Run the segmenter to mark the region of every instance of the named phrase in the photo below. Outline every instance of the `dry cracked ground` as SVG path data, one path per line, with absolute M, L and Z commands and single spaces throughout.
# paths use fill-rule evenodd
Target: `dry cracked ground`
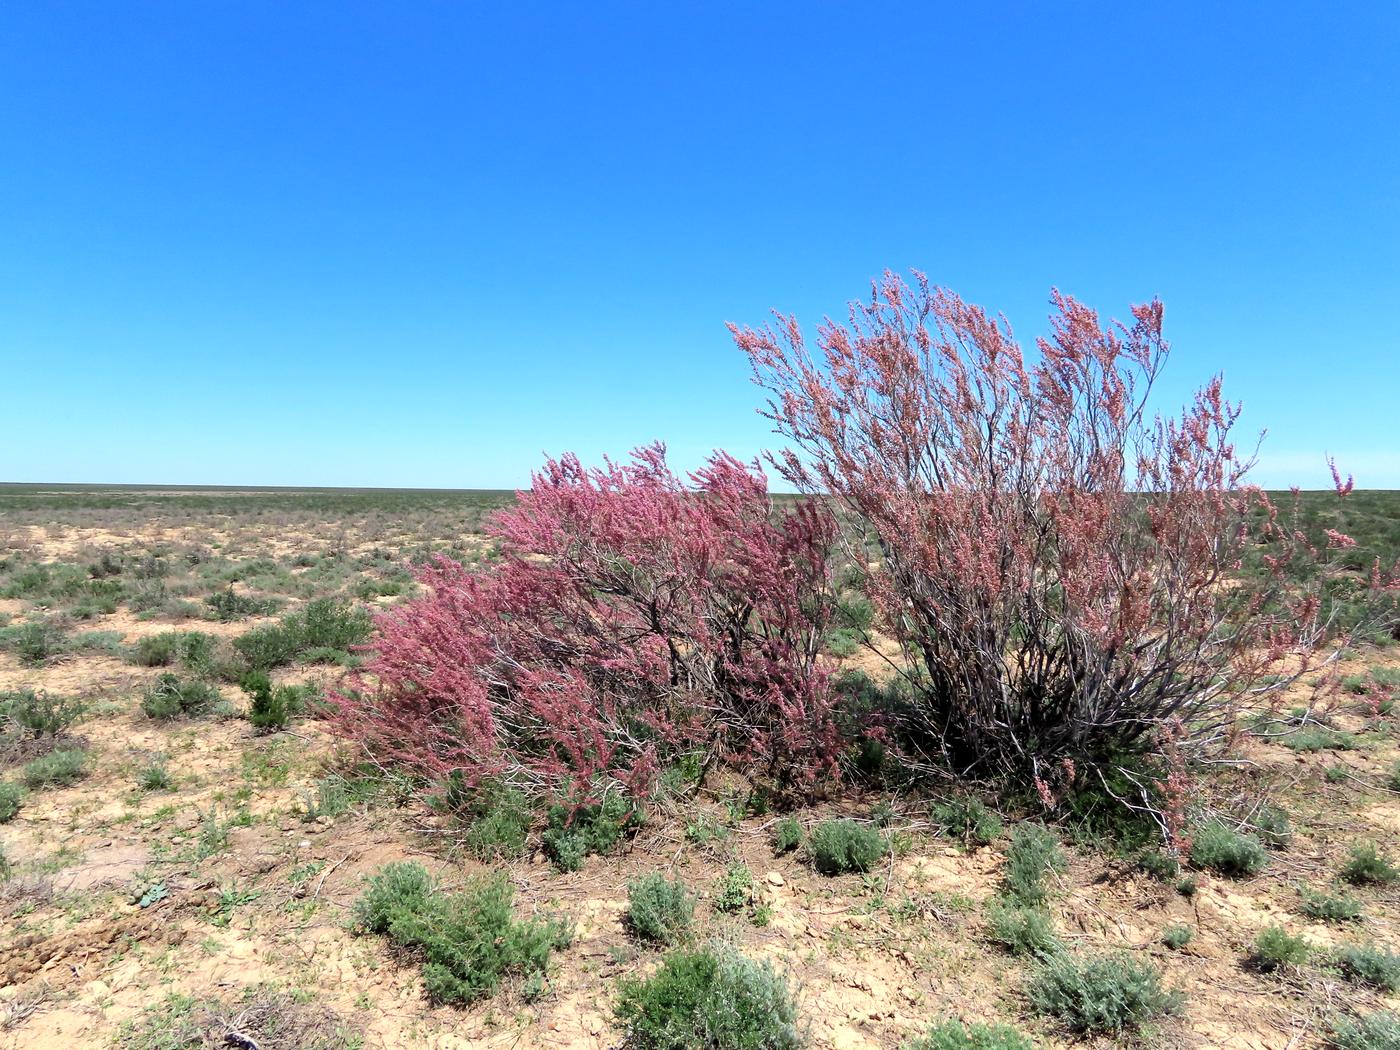
M 141 639 L 170 631 L 207 633 L 217 648 L 328 593 L 379 606 L 411 594 L 402 561 L 431 549 L 474 557 L 473 518 L 446 509 L 411 514 L 175 511 L 160 509 L 96 509 L 58 526 L 38 514 L 0 520 L 0 549 L 9 597 L 0 602 L 0 693 L 30 689 L 82 701 L 83 716 L 55 740 L 10 737 L 0 777 L 14 784 L 44 751 L 82 749 L 87 757 L 75 780 L 31 787 L 0 835 L 8 867 L 0 891 L 0 1047 L 73 1049 L 110 1046 L 615 1047 L 623 1040 L 612 1011 L 619 978 L 655 967 L 661 953 L 631 937 L 624 923 L 628 879 L 659 870 L 700 892 L 697 926 L 781 967 L 796 995 L 812 1047 L 894 1047 L 945 1017 L 1012 1023 L 1046 1047 L 1085 1043 L 1030 1010 L 1023 990 L 1033 965 L 991 943 L 984 904 L 999 891 L 1006 838 L 975 849 L 940 834 L 927 798 L 866 795 L 819 802 L 795 814 L 806 827 L 832 815 L 881 816 L 897 848 L 874 872 L 827 877 L 771 845 L 775 815 L 745 815 L 740 784 L 715 783 L 700 798 L 667 804 L 614 854 L 590 857 L 579 872 L 559 873 L 538 854 L 486 865 L 462 849 L 462 829 L 411 794 L 346 778 L 352 759 L 311 713 L 278 732 L 259 732 L 242 716 L 247 697 L 221 682 L 221 702 L 201 716 L 152 719 L 141 701 L 171 667 L 138 663 Z M 1352 942 L 1400 948 L 1400 884 L 1341 886 L 1338 875 L 1358 842 L 1394 850 L 1400 831 L 1395 718 L 1372 715 L 1359 693 L 1343 690 L 1332 704 L 1329 728 L 1311 738 L 1247 743 L 1237 762 L 1204 779 L 1197 802 L 1237 816 L 1276 806 L 1289 814 L 1292 839 L 1257 874 L 1236 879 L 1187 869 L 1196 890 L 1147 874 L 1123 851 L 1064 832 L 1071 863 L 1051 880 L 1051 913 L 1060 936 L 1077 950 L 1122 949 L 1153 963 L 1184 997 L 1184 1012 L 1131 1038 L 1144 1046 L 1265 1048 L 1323 1047 L 1332 1018 L 1399 1006 L 1395 994 L 1353 981 L 1329 962 L 1328 947 Z M 506 868 L 519 914 L 564 915 L 575 925 L 572 944 L 553 955 L 544 994 L 507 982 L 494 996 L 464 1008 L 429 1003 L 415 959 L 354 928 L 350 910 L 371 871 L 394 860 L 418 860 L 452 889 L 486 868 Z M 1308 961 L 1263 973 L 1249 961 L 1258 934 L 1278 925 L 1315 946 Z M 1356 651 L 1343 668 L 1351 683 L 1395 682 L 1395 648 Z M 715 887 L 736 861 L 753 872 L 753 899 L 735 913 L 715 910 Z M 33 566 L 67 567 L 88 580 L 105 564 L 124 589 L 98 588 L 19 580 Z M 1305 914 L 1303 889 L 1354 897 L 1360 918 L 1332 923 Z M 275 682 L 331 686 L 344 671 L 338 664 L 293 662 L 274 673 Z M 249 598 L 253 615 L 220 621 L 207 600 L 225 592 Z M 1193 932 L 1185 947 L 1167 948 L 1162 932 L 1182 924 Z M 29 622 L 48 625 L 37 652 L 22 645 Z

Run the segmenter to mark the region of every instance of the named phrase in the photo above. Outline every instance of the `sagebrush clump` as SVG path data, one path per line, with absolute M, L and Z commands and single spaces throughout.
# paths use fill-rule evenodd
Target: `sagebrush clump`
M 551 952 L 568 944 L 572 936 L 568 925 L 557 920 L 518 920 L 512 912 L 513 890 L 504 875 L 469 880 L 462 890 L 448 894 L 437 889 L 426 870 L 417 863 L 389 864 L 373 877 L 354 907 L 354 919 L 365 931 L 385 935 L 399 945 L 422 954 L 424 987 L 431 999 L 438 1002 L 470 1002 L 494 993 L 505 976 L 528 977 L 545 972 Z
M 1250 958 L 1252 965 L 1262 972 L 1272 972 L 1281 968 L 1302 966 L 1312 954 L 1312 946 L 1304 937 L 1290 934 L 1281 926 L 1271 926 L 1266 928 L 1257 936 Z
M 1378 1011 L 1353 1019 L 1339 1019 L 1334 1024 L 1329 1045 L 1336 1050 L 1400 1050 L 1400 1016 L 1391 1011 Z
M 87 775 L 87 753 L 80 748 L 60 748 L 29 762 L 22 768 L 21 775 L 26 786 L 32 790 L 46 787 L 68 785 Z
M 1239 877 L 1257 874 L 1268 864 L 1267 853 L 1261 843 L 1251 835 L 1237 831 L 1218 821 L 1211 821 L 1196 829 L 1192 839 L 1190 854 L 1191 862 L 1198 867 L 1226 876 Z
M 184 680 L 172 673 L 163 673 L 156 682 L 144 695 L 141 704 L 143 710 L 149 717 L 159 720 L 170 720 L 182 717 L 194 717 L 210 713 L 223 699 L 218 689 L 208 683 L 195 680 Z
M 1134 1031 L 1153 1020 L 1179 1012 L 1183 1002 L 1178 994 L 1163 988 L 1159 972 L 1148 963 L 1139 962 L 1128 954 L 1102 955 L 1086 958 L 1063 952 L 1045 961 L 1026 989 L 1030 1002 L 1035 1011 L 1057 1018 L 1072 1031 L 1093 1034 Z
M 1400 990 L 1400 956 L 1372 945 L 1346 945 L 1336 950 L 1333 957 L 1338 968 L 1346 979 L 1393 993 Z
M 837 875 L 847 873 L 862 873 L 870 870 L 887 854 L 888 842 L 874 827 L 848 819 L 822 821 L 809 835 L 807 846 L 814 868 L 825 875 Z
M 1000 816 L 991 810 L 980 800 L 969 797 L 958 797 L 935 805 L 932 812 L 933 819 L 943 828 L 946 834 L 959 839 L 967 846 L 987 846 L 1001 834 L 1002 824 Z
M 695 899 L 682 883 L 670 881 L 659 873 L 651 873 L 628 883 L 628 900 L 627 923 L 631 930 L 642 938 L 663 943 L 674 943 L 687 934 L 694 914 Z
M 939 1023 L 922 1035 L 901 1043 L 900 1050 L 1033 1050 L 1034 1044 L 1025 1036 L 1012 1027 L 1003 1025 L 969 1024 L 951 1020 Z
M 625 1045 L 636 1050 L 797 1050 L 804 1043 L 797 1011 L 784 979 L 769 963 L 751 960 L 727 944 L 715 943 L 694 949 L 676 951 L 666 956 L 660 969 L 646 979 L 624 978 L 614 1012 L 625 1033 Z
M 1375 842 L 1367 842 L 1354 845 L 1340 873 L 1344 880 L 1357 886 L 1372 885 L 1389 885 L 1400 879 L 1400 870 L 1379 848 Z

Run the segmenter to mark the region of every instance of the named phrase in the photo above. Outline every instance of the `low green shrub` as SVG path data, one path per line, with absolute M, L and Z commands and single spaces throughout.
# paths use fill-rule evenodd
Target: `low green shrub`
M 162 674 L 157 681 L 144 695 L 141 707 L 148 717 L 159 720 L 170 720 L 182 717 L 194 717 L 209 713 L 223 698 L 216 688 L 206 682 L 181 680 L 177 675 L 168 672 Z
M 936 805 L 932 812 L 933 819 L 948 836 L 959 839 L 968 847 L 988 845 L 999 837 L 1002 831 L 1001 817 L 984 805 L 980 800 L 962 795 Z
M 1180 995 L 1164 988 L 1158 971 L 1148 963 L 1141 963 L 1126 953 L 1082 957 L 1069 953 L 1060 953 L 1045 960 L 1028 985 L 1027 991 L 1031 1007 L 1039 1013 L 1056 1018 L 1073 1032 L 1095 1034 L 1134 1031 L 1153 1020 L 1176 1013 L 1181 1009 Z
M 1136 867 L 1143 872 L 1160 881 L 1167 882 L 1177 878 L 1180 873 L 1180 862 L 1176 856 L 1163 850 L 1147 850 L 1138 854 L 1136 858 Z
M 1281 738 L 1281 742 L 1291 750 L 1306 753 L 1314 753 L 1326 750 L 1353 750 L 1359 746 L 1355 736 L 1351 733 L 1317 725 L 1309 725 Z
M 741 863 L 736 862 L 730 864 L 723 875 L 717 880 L 711 901 L 716 911 L 730 913 L 741 911 L 747 908 L 754 900 L 754 887 L 752 873 L 748 867 Z
M 682 882 L 667 880 L 662 874 L 654 872 L 627 883 L 628 901 L 627 924 L 636 935 L 645 939 L 665 943 L 675 943 L 685 936 L 692 922 L 695 901 Z
M 549 825 L 541 839 L 546 854 L 561 872 L 579 871 L 588 855 L 606 853 L 641 822 L 641 814 L 619 795 L 608 795 L 601 804 L 590 804 L 580 807 L 556 806 L 551 808 L 548 818 Z
M 988 906 L 988 934 L 991 940 L 1014 955 L 1030 957 L 1044 957 L 1060 952 L 1062 945 L 1053 928 L 1051 917 L 1043 907 L 1025 905 L 996 898 Z
M 1355 885 L 1388 885 L 1400 878 L 1400 872 L 1388 856 L 1381 852 L 1375 842 L 1368 842 L 1354 845 L 1340 872 L 1342 879 Z
M 380 787 L 380 782 L 369 776 L 347 776 L 334 772 L 320 778 L 316 783 L 314 794 L 302 793 L 299 807 L 303 821 L 314 822 L 323 818 L 334 819 L 348 812 L 352 806 L 373 796 Z
M 512 859 L 524 855 L 533 818 L 533 812 L 524 793 L 512 787 L 492 781 L 486 781 L 453 806 L 459 818 L 468 824 L 463 842 L 469 852 L 480 860 Z
M 290 663 L 313 652 L 349 656 L 349 650 L 367 641 L 372 629 L 372 621 L 367 610 L 353 607 L 342 599 L 328 597 L 311 600 L 303 608 L 285 615 L 278 623 L 250 630 L 234 640 L 233 647 L 253 670 L 268 671 Z
M 965 1024 L 959 1021 L 949 1020 L 935 1025 L 922 1035 L 901 1043 L 900 1050 L 1034 1050 L 1034 1044 L 1016 1029 L 1006 1025 Z
M 1339 1019 L 1334 1024 L 1329 1045 L 1334 1050 L 1400 1050 L 1400 1015 L 1390 1011 L 1379 1011 L 1354 1019 Z
M 56 737 L 68 731 L 86 712 L 86 704 L 73 697 L 59 696 L 43 691 L 27 688 L 0 694 L 0 718 L 9 718 L 35 738 Z
M 296 685 L 274 686 L 264 671 L 250 671 L 240 679 L 240 686 L 250 699 L 247 715 L 248 720 L 255 728 L 265 731 L 277 731 L 285 728 L 293 716 L 301 713 L 305 706 L 308 687 Z
M 861 873 L 871 870 L 887 852 L 887 842 L 879 832 L 870 826 L 848 819 L 822 821 L 810 834 L 807 847 L 814 867 L 822 874 L 837 875 L 850 872 Z
M 787 817 L 778 821 L 774 828 L 773 841 L 773 850 L 775 854 L 780 856 L 798 849 L 802 845 L 805 835 L 801 824 L 795 817 Z
M 1313 949 L 1304 937 L 1291 935 L 1281 926 L 1270 926 L 1261 931 L 1257 937 L 1250 956 L 1250 963 L 1261 972 L 1272 972 L 1284 967 L 1304 965 Z
M 1048 897 L 1046 877 L 1050 872 L 1063 872 L 1067 866 L 1067 860 L 1056 836 L 1043 826 L 1034 824 L 1021 824 L 1013 831 L 1002 875 L 1003 890 L 1005 895 L 1023 904 L 1033 906 L 1043 904 Z
M 685 826 L 685 836 L 688 842 L 701 847 L 705 847 L 728 839 L 732 832 L 731 827 L 719 818 L 709 813 L 702 813 Z
M 241 594 L 230 587 L 206 597 L 205 602 L 210 611 L 211 618 L 224 622 L 232 622 L 254 616 L 269 615 L 277 610 L 278 602 L 274 599 Z
M 659 970 L 648 977 L 623 979 L 615 1013 L 625 1032 L 624 1045 L 635 1050 L 795 1050 L 804 1043 L 796 1009 L 785 980 L 767 963 L 748 959 L 730 945 L 714 944 L 691 950 L 676 950 L 666 956 Z
M 9 782 L 0 782 L 0 824 L 7 823 L 15 817 L 21 808 L 25 795 L 24 789 L 21 785 Z
M 1281 850 L 1292 844 L 1293 831 L 1288 813 L 1280 807 L 1273 805 L 1264 805 L 1259 808 L 1252 820 L 1254 832 L 1263 845 L 1270 849 Z
M 219 640 L 216 636 L 201 632 L 182 632 L 177 643 L 177 657 L 181 670 L 192 677 L 203 678 L 212 676 L 217 669 Z
M 1362 909 L 1359 900 L 1346 894 L 1335 895 L 1314 891 L 1302 886 L 1299 893 L 1302 899 L 1301 910 L 1308 917 L 1328 922 L 1339 922 L 1354 921 L 1360 918 Z
M 1191 927 L 1183 924 L 1175 924 L 1166 927 L 1163 931 L 1161 939 L 1163 944 L 1171 950 L 1179 950 L 1187 946 L 1193 938 L 1194 932 Z
M 436 1002 L 470 1002 L 492 994 L 507 975 L 527 977 L 545 972 L 551 952 L 570 943 L 568 926 L 556 920 L 517 920 L 512 911 L 513 889 L 503 874 L 469 880 L 462 890 L 451 894 L 438 891 L 423 866 L 412 862 L 391 864 L 369 879 L 369 885 L 354 906 L 354 919 L 367 932 L 385 935 L 396 944 L 422 954 L 424 986 L 430 999 Z
M 168 666 L 174 663 L 177 656 L 180 636 L 179 632 L 169 631 L 141 637 L 129 656 L 133 663 L 147 667 Z
M 1363 984 L 1392 993 L 1400 991 L 1400 956 L 1370 945 L 1347 945 L 1335 950 L 1334 962 L 1345 978 L 1354 983 Z
M 86 775 L 87 753 L 80 748 L 67 748 L 53 751 L 28 763 L 22 768 L 21 775 L 26 786 L 32 790 L 53 786 L 58 786 L 71 784 Z
M 1195 829 L 1190 851 L 1191 862 L 1198 867 L 1226 876 L 1238 877 L 1258 874 L 1267 864 L 1267 853 L 1256 837 L 1232 829 L 1218 821 L 1211 821 Z
M 6 630 L 6 639 L 22 663 L 33 666 L 41 664 L 68 649 L 67 632 L 57 620 L 43 618 L 28 621 L 15 628 Z
M 138 786 L 145 791 L 164 791 L 171 790 L 174 786 L 174 781 L 163 761 L 157 761 L 148 766 L 144 767 L 138 772 L 137 779 Z

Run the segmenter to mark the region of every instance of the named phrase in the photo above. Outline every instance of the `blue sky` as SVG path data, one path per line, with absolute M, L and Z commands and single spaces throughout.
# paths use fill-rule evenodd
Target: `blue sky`
M 1154 294 L 1164 298 L 1174 357 L 1161 391 L 1175 401 L 1217 369 L 1246 408 L 1245 427 L 1268 430 L 1258 481 L 1322 486 L 1328 451 L 1366 487 L 1400 487 L 1400 342 L 1394 322 L 1400 292 L 1400 4 L 881 4 L 333 4 L 329 3 L 10 4 L 0 17 L 0 361 L 7 388 L 0 480 L 495 487 L 523 484 L 543 453 L 574 449 L 589 460 L 661 437 L 684 467 L 719 445 L 747 457 L 773 442 L 724 321 L 761 322 L 776 307 L 814 323 L 863 293 L 882 268 L 912 268 L 1008 315 L 1025 343 L 1042 331 L 1052 284 L 1115 316 Z

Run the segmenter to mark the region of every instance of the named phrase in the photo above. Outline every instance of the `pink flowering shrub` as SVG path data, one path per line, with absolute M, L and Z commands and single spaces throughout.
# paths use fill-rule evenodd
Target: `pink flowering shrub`
M 565 793 L 582 800 L 609 784 L 639 795 L 649 790 L 661 764 L 687 753 L 700 756 L 703 768 L 726 762 L 792 787 L 832 771 L 840 750 L 830 672 L 818 651 L 833 605 L 828 565 L 836 525 L 822 505 L 806 501 L 775 511 L 763 472 L 718 453 L 686 483 L 668 469 L 662 445 L 637 450 L 627 463 L 586 470 L 573 455 L 547 462 L 514 506 L 498 514 L 489 528 L 500 555 L 475 572 L 443 557 L 419 573 L 424 595 L 380 616 L 371 658 L 336 703 L 339 728 L 375 753 L 435 778 L 458 774 L 469 784 L 491 776 L 540 793 Z
M 1132 325 L 1102 324 L 1093 310 L 1056 291 L 1051 333 L 1030 363 L 1004 321 L 917 276 L 913 286 L 887 273 L 867 302 L 852 304 L 847 324 L 825 323 L 812 351 L 793 317 L 759 330 L 730 326 L 770 398 L 766 414 L 791 447 L 774 461 L 785 477 L 808 493 L 832 495 L 868 532 L 850 551 L 878 611 L 878 627 L 904 647 L 909 703 L 903 730 L 911 748 L 964 773 L 1017 776 L 1051 801 L 1077 768 L 1082 779 L 1124 754 L 1150 750 L 1163 726 L 1183 726 L 1180 747 L 1228 736 L 1238 703 L 1267 696 L 1317 668 L 1328 625 L 1317 595 L 1331 563 L 1245 479 L 1253 457 L 1239 453 L 1231 435 L 1238 413 L 1214 378 L 1177 416 L 1150 415 L 1146 399 L 1167 357 L 1160 301 L 1132 308 Z M 1259 573 L 1239 572 L 1247 553 L 1264 563 Z M 1328 546 L 1342 550 L 1350 541 L 1338 532 Z M 1338 477 L 1338 499 L 1351 491 Z

